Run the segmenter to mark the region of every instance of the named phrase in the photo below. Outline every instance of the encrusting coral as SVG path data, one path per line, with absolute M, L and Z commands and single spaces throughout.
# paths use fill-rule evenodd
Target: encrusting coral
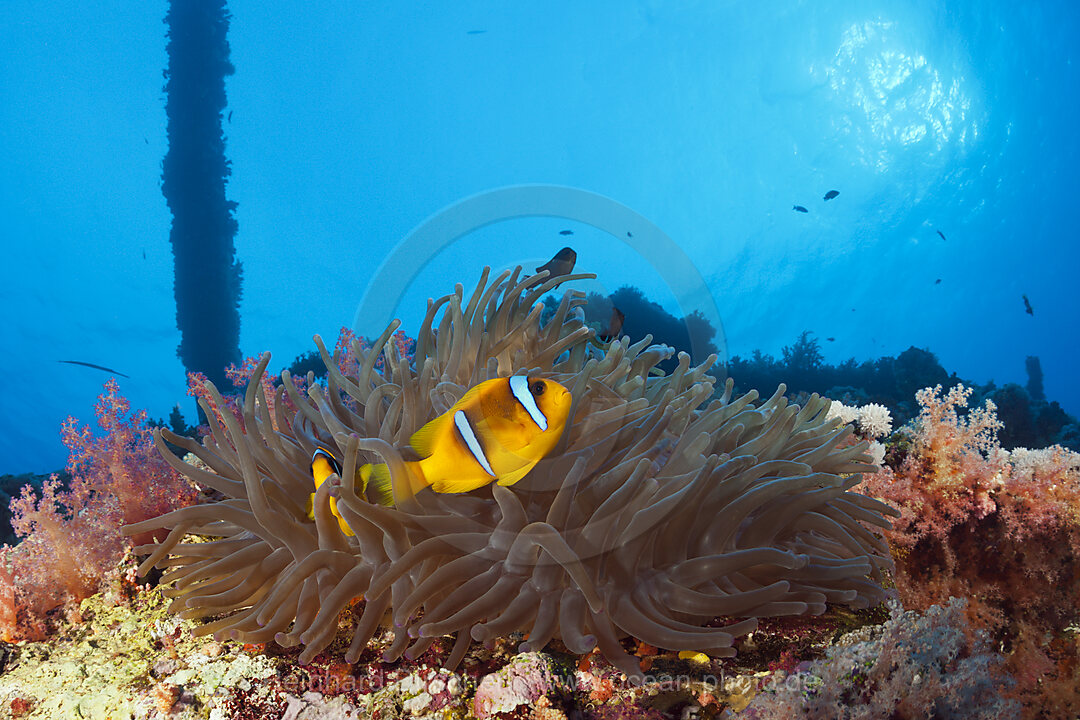
M 649 372 L 673 351 L 643 341 L 600 343 L 570 310 L 584 302 L 580 293 L 566 291 L 554 316 L 542 325 L 540 297 L 564 282 L 592 275 L 520 277 L 520 268 L 489 281 L 488 269 L 469 298 L 462 289 L 429 304 L 412 363 L 387 342 L 399 323 L 394 322 L 368 352 L 354 343 L 359 369 L 344 375 L 316 337 L 328 373 L 327 388 L 308 380 L 305 397 L 286 371 L 269 401 L 261 381 L 269 356 L 264 356 L 248 385 L 241 419 L 203 403 L 212 431 L 201 446 L 162 430 L 163 437 L 195 453 L 209 469 L 186 464 L 158 445 L 177 470 L 225 495 L 225 500 L 181 509 L 125 528 L 131 534 L 169 527 L 167 539 L 137 549 L 150 554 L 140 570 L 162 566 L 174 609 L 186 618 L 211 617 L 197 632 L 255 643 L 305 644 L 300 661 L 310 661 L 334 640 L 341 611 L 359 596 L 365 601 L 345 660 L 354 663 L 377 628 L 388 624 L 396 635 L 383 659 L 415 658 L 442 635 L 457 635 L 446 667 L 456 667 L 473 639 L 488 643 L 517 631 L 528 633 L 522 651 L 539 650 L 555 637 L 576 654 L 595 647 L 626 675 L 640 679 L 639 663 L 619 643 L 628 634 L 657 647 L 732 656 L 734 637 L 755 629 L 758 617 L 823 612 L 828 602 L 864 607 L 883 600 L 882 571 L 891 567 L 890 550 L 878 531 L 894 511 L 880 501 L 850 490 L 871 467 L 863 443 L 846 443 L 852 428 L 826 418 L 829 402 L 813 395 L 804 407 L 787 404 L 782 389 L 755 408 L 756 391 L 733 399 L 731 381 L 717 400 L 707 371 L 715 357 L 694 368 L 684 353 L 670 376 Z M 512 488 L 491 485 L 465 494 L 421 493 L 406 500 L 403 471 L 411 435 L 481 381 L 520 373 L 553 379 L 571 390 L 574 403 L 566 430 L 556 449 Z M 340 452 L 346 479 L 364 462 L 387 462 L 398 503 L 390 507 L 373 504 L 333 476 L 314 495 L 314 522 L 305 511 L 313 487 L 308 463 L 318 443 Z M 332 491 L 354 537 L 344 536 L 328 507 Z M 189 532 L 215 538 L 207 542 L 181 543 Z M 206 388 L 218 408 L 226 407 L 215 387 Z M 708 626 L 717 618 L 741 619 L 720 627 Z

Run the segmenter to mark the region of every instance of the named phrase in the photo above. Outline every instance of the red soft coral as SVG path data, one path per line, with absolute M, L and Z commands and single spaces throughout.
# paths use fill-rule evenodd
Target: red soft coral
M 175 472 L 155 450 L 145 411 L 130 412 L 130 403 L 120 395 L 116 380 L 109 379 L 94 409 L 104 435 L 94 434 L 88 426 L 79 427 L 75 418 L 67 418 L 62 427 L 62 438 L 69 451 L 67 470 L 72 478 L 66 490 L 55 476 L 45 483 L 38 498 L 27 485 L 11 503 L 13 528 L 22 541 L 13 548 L 4 548 L 0 580 L 0 635 L 9 639 L 39 639 L 47 633 L 49 614 L 61 606 L 76 607 L 78 602 L 96 591 L 101 577 L 118 562 L 127 545 L 150 541 L 150 535 L 126 540 L 120 536 L 119 526 L 153 517 L 194 501 L 197 491 L 181 475 Z
M 908 446 L 894 442 L 890 466 L 864 480 L 864 490 L 897 506 L 902 514 L 887 535 L 896 557 L 896 586 L 906 608 L 924 609 L 954 596 L 969 598 L 968 614 L 976 626 L 989 630 L 998 644 L 1012 651 L 1008 665 L 1019 681 L 1017 691 L 1031 709 L 1045 706 L 1079 681 L 1076 646 L 1056 642 L 1077 617 L 1080 604 L 1080 455 L 1057 447 L 1039 451 L 1003 451 L 995 440 L 999 423 L 992 402 L 963 414 L 971 390 L 958 386 L 942 396 L 940 386 L 917 393 L 922 409 L 907 438 Z M 1080 709 L 1070 698 L 1060 703 L 1064 717 Z

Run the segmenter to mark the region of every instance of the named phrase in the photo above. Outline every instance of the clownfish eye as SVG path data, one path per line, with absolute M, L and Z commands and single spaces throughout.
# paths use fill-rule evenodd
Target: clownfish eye
M 542 381 L 534 381 L 530 386 L 530 392 L 535 396 L 539 396 L 543 394 L 545 390 L 545 383 Z

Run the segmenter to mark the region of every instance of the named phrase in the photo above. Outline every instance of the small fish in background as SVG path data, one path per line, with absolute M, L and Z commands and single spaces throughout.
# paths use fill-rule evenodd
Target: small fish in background
M 705 665 L 711 662 L 711 658 L 705 653 L 694 651 L 680 651 L 677 657 L 681 660 L 687 660 L 698 665 Z
M 72 360 L 60 360 L 57 362 L 62 363 L 82 366 L 107 372 L 123 378 L 129 378 L 129 376 L 107 367 L 87 362 Z
M 227 117 L 227 122 L 231 124 L 231 120 L 233 113 L 234 112 L 230 110 Z
M 835 337 L 829 337 L 825 339 L 829 342 L 835 342 Z
M 808 213 L 808 209 L 806 207 L 799 205 L 794 205 L 792 210 L 802 213 Z
M 488 31 L 481 29 L 477 30 L 472 30 L 466 31 L 467 36 L 468 35 L 477 35 L 486 33 Z
M 148 140 L 145 136 L 144 138 L 144 144 L 147 144 L 148 146 Z
M 575 251 L 569 247 L 564 247 L 550 260 L 546 263 L 536 268 L 537 274 L 546 270 L 549 272 L 549 279 L 571 274 L 574 268 L 577 256 Z
M 839 195 L 839 191 L 835 190 L 829 190 L 824 196 L 824 201 L 827 201 L 837 197 Z
M 944 234 L 940 230 L 936 230 L 937 234 L 940 236 L 943 241 L 947 241 L 947 240 Z
M 559 234 L 563 236 L 570 236 L 574 234 L 574 233 L 571 229 L 566 229 L 559 232 Z
M 405 462 L 409 487 L 406 492 L 411 496 L 428 487 L 439 493 L 465 493 L 495 482 L 502 486 L 512 485 L 521 479 L 555 447 L 564 430 L 572 402 L 570 391 L 556 381 L 518 375 L 508 378 L 496 378 L 476 385 L 446 412 L 425 425 L 411 437 L 410 444 L 422 460 Z M 370 487 L 378 503 L 386 505 L 393 504 L 394 498 L 388 469 L 385 464 L 365 464 L 358 469 L 364 491 Z
M 631 232 L 629 231 L 628 230 L 626 234 L 628 238 L 632 238 L 633 236 Z
M 605 343 L 611 342 L 620 337 L 625 317 L 624 313 L 617 308 L 613 306 L 611 316 L 609 320 L 607 328 L 597 334 L 597 338 Z
M 1026 313 L 1033 316 L 1033 310 L 1028 298 L 1025 293 L 1025 295 L 1021 295 L 1024 303 Z
M 935 285 L 941 284 L 942 280 L 943 279 L 939 278 L 935 280 Z

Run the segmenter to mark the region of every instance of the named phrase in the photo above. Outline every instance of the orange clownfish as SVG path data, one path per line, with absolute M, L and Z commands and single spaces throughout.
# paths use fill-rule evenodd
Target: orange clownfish
M 410 444 L 422 459 L 406 463 L 411 495 L 429 486 L 438 493 L 464 493 L 494 482 L 506 487 L 520 480 L 553 449 L 561 436 L 570 412 L 572 396 L 564 386 L 551 380 L 515 376 L 489 380 L 472 388 L 446 412 L 419 429 L 410 439 Z M 394 502 L 386 464 L 366 464 L 358 470 L 362 486 L 372 488 L 378 502 L 386 505 Z
M 418 430 L 410 439 L 410 444 L 422 459 L 406 463 L 409 495 L 413 495 L 426 487 L 441 493 L 465 493 L 494 481 L 503 486 L 509 486 L 521 479 L 554 448 L 564 430 L 570 411 L 572 396 L 565 387 L 552 380 L 514 376 L 486 381 L 472 388 L 447 411 Z M 375 501 L 385 505 L 393 505 L 393 494 L 386 464 L 365 464 L 358 469 L 354 487 L 362 497 L 370 487 Z M 341 465 L 332 452 L 320 446 L 312 456 L 311 470 L 316 489 L 332 474 L 341 474 Z M 336 498 L 331 497 L 330 507 L 346 535 L 353 534 L 338 512 Z M 309 504 L 309 517 L 314 516 Z

